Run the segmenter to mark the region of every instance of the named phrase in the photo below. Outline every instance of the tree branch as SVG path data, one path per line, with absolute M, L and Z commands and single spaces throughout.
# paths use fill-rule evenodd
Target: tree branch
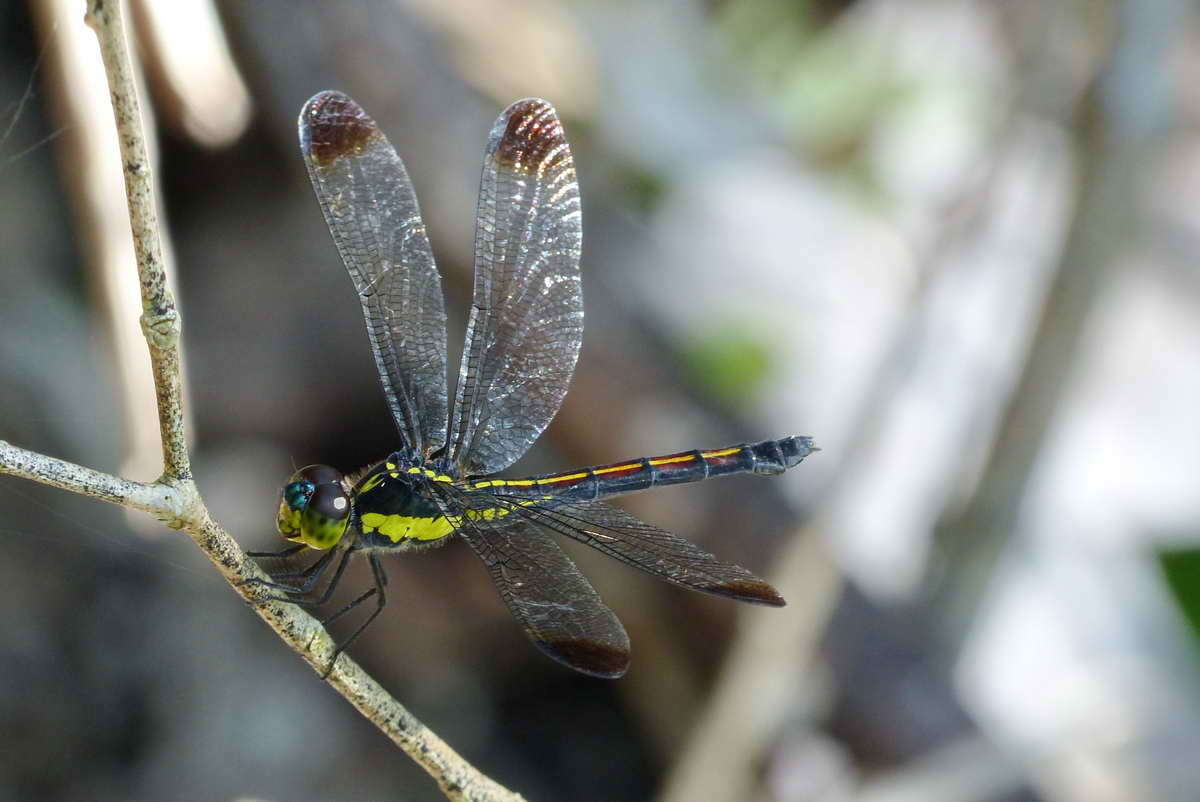
M 325 670 L 336 646 L 319 622 L 295 605 L 262 601 L 242 583 L 249 578 L 267 578 L 222 527 L 212 520 L 193 481 L 184 434 L 179 347 L 180 318 L 166 283 L 150 167 L 118 0 L 89 0 L 85 20 L 98 37 L 118 132 L 143 305 L 142 328 L 149 347 L 156 390 L 164 463 L 162 478 L 152 483 L 136 482 L 28 451 L 0 440 L 0 473 L 9 474 L 149 513 L 172 528 L 187 532 L 236 590 L 280 636 L 318 671 Z M 351 659 L 342 654 L 326 681 L 432 776 L 449 799 L 517 802 L 523 798 L 481 774 L 403 707 Z
M 149 346 L 158 407 L 165 477 L 187 480 L 191 478 L 190 463 L 185 441 L 182 405 L 182 378 L 179 355 L 180 321 L 173 297 L 167 287 L 154 197 L 150 162 L 132 68 L 128 53 L 119 0 L 90 0 L 84 20 L 96 33 L 110 88 L 110 95 L 118 136 L 143 307 L 141 326 Z

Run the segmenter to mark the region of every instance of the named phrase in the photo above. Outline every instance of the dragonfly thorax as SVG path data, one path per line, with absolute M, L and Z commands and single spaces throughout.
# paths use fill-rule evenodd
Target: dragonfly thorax
M 312 464 L 296 472 L 282 490 L 277 516 L 277 528 L 286 539 L 322 550 L 335 546 L 342 538 L 351 520 L 352 506 L 341 472 L 329 466 Z
M 417 547 L 442 543 L 446 537 L 454 532 L 454 528 L 443 514 L 432 492 L 434 483 L 452 483 L 452 477 L 415 462 L 410 455 L 399 452 L 364 472 L 352 485 L 356 521 L 363 547 L 388 549 Z

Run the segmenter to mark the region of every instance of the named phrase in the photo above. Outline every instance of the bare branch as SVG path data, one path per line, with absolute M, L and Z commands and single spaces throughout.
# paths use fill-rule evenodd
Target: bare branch
M 179 349 L 180 321 L 173 297 L 167 287 L 163 262 L 163 253 L 155 205 L 150 162 L 143 131 L 142 119 L 118 0 L 90 0 L 84 21 L 95 31 L 110 85 L 110 93 L 121 153 L 129 214 L 139 275 L 143 309 L 141 327 L 149 345 L 157 399 L 163 452 L 164 476 L 184 480 L 191 479 L 190 463 L 185 441 Z
M 169 503 L 174 491 L 156 484 L 147 484 L 124 479 L 20 448 L 0 440 L 0 473 L 5 473 L 158 515 Z

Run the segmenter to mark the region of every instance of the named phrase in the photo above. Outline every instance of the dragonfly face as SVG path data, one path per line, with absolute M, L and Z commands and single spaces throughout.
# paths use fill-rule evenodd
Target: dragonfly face
M 556 536 L 575 540 L 661 579 L 690 589 L 756 604 L 779 606 L 785 601 L 768 583 L 685 540 L 600 501 L 604 497 L 736 473 L 775 475 L 795 466 L 815 449 L 809 438 L 796 436 L 709 450 L 694 450 L 518 479 L 494 477 L 522 456 L 548 425 L 565 397 L 582 341 L 583 305 L 579 267 L 582 239 L 579 194 L 571 153 L 553 107 L 537 98 L 515 102 L 496 120 L 487 143 L 477 212 L 475 286 L 453 405 L 448 392 L 445 314 L 440 282 L 416 199 L 404 165 L 374 121 L 346 94 L 324 91 L 306 102 L 299 119 L 300 147 L 328 227 L 358 294 L 387 403 L 398 427 L 400 446 L 381 462 L 346 477 L 328 466 L 310 466 L 293 475 L 283 490 L 277 518 L 279 531 L 296 546 L 271 558 L 318 554 L 310 566 L 260 582 L 283 593 L 275 599 L 312 606 L 328 600 L 352 554 L 366 554 L 374 571 L 374 586 L 325 621 L 329 622 L 374 596 L 376 609 L 336 651 L 331 662 L 384 608 L 386 580 L 379 554 L 462 538 L 478 554 L 512 614 L 539 650 L 572 668 L 599 677 L 620 677 L 629 664 L 629 641 L 622 625 L 555 541 Z
M 351 519 L 352 505 L 344 486 L 342 473 L 331 467 L 322 465 L 311 465 L 296 472 L 282 490 L 277 516 L 277 530 L 288 540 L 321 550 L 336 546 L 345 533 Z

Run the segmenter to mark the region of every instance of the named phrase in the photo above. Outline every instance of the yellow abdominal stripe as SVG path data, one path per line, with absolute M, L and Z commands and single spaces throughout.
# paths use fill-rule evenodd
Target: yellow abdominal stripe
M 645 467 L 642 462 L 633 462 L 574 473 L 555 475 L 538 479 L 518 480 L 490 479 L 472 484 L 472 489 L 484 489 L 494 487 L 526 487 L 560 483 L 581 480 L 593 475 L 599 476 L 611 473 L 626 472 Z M 655 458 L 645 461 L 650 467 L 694 461 L 696 457 L 695 453 L 675 456 Z M 714 451 L 701 452 L 700 458 L 709 459 L 732 455 L 742 451 L 741 446 Z M 417 472 L 419 469 L 411 469 L 410 472 Z

